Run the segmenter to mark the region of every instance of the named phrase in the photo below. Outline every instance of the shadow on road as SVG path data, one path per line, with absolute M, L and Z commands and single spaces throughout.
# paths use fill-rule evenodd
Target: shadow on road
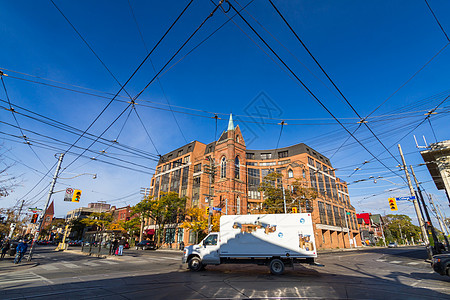
M 313 268 L 300 267 L 293 270 L 286 269 L 286 274 L 279 276 L 269 275 L 267 268 L 262 266 L 249 268 L 245 265 L 207 266 L 207 271 L 193 273 L 185 270 L 150 275 L 140 274 L 110 274 L 113 278 L 73 277 L 70 282 L 49 284 L 43 281 L 39 286 L 25 287 L 19 283 L 3 288 L 0 292 L 0 299 L 46 299 L 60 297 L 78 299 L 82 298 L 135 299 L 159 299 L 238 298 L 266 298 L 271 297 L 286 298 L 353 299 L 447 299 L 450 295 L 428 289 L 403 284 L 399 277 L 422 277 L 428 275 L 423 273 L 409 274 L 394 272 L 384 277 L 377 276 L 370 274 L 370 270 L 350 269 L 361 274 L 361 276 L 353 276 L 323 273 Z

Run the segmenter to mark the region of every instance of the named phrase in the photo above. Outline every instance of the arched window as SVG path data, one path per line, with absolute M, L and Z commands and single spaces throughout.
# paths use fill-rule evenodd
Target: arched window
M 288 172 L 288 178 L 293 178 L 294 174 L 293 176 L 293 170 L 289 169 Z
M 222 157 L 221 161 L 220 165 L 221 163 L 221 169 L 220 178 L 226 178 L 226 158 L 224 157 Z
M 240 164 L 238 156 L 236 156 L 235 161 L 235 178 L 238 179 L 240 178 Z
M 236 200 L 236 214 L 239 214 L 237 215 L 241 214 L 241 203 L 239 195 Z
M 240 138 L 238 134 L 236 137 L 236 142 L 239 143 L 240 143 Z

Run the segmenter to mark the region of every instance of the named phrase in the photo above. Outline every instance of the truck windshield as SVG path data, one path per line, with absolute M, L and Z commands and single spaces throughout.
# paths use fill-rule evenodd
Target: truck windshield
M 217 235 L 215 234 L 213 235 L 211 235 L 206 238 L 203 243 L 205 246 L 208 245 L 217 245 Z

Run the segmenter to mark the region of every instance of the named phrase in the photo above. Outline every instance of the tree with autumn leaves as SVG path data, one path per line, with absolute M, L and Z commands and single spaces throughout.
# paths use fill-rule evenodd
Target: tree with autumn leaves
M 135 205 L 132 209 L 133 214 L 139 215 L 141 222 L 141 237 L 142 233 L 144 219 L 150 218 L 155 222 L 156 228 L 158 246 L 161 246 L 161 239 L 167 224 L 176 224 L 182 222 L 185 216 L 186 197 L 181 197 L 175 192 L 170 192 L 166 193 L 162 193 L 160 198 L 155 198 L 150 195 Z
M 208 216 L 205 211 L 205 210 L 198 207 L 192 207 L 187 210 L 186 215 L 186 219 L 180 227 L 184 229 L 188 229 L 190 231 L 195 233 L 195 243 L 198 243 L 199 239 L 201 240 L 207 234 L 208 224 Z M 220 225 L 220 214 L 213 214 L 211 218 L 212 231 L 219 231 Z

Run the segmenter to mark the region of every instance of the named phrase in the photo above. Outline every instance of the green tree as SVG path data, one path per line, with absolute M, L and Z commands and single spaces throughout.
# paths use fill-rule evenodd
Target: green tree
M 109 227 L 113 220 L 113 215 L 110 213 L 103 212 L 101 213 L 93 213 L 86 218 L 82 219 L 81 222 L 82 223 L 88 226 L 95 226 L 98 232 L 99 231 L 103 231 Z
M 421 231 L 419 227 L 413 224 L 411 218 L 406 215 L 398 215 L 390 214 L 382 218 L 385 222 L 385 232 L 386 238 L 388 242 L 396 241 L 400 243 L 405 243 L 406 239 L 410 241 L 412 236 L 416 242 L 421 238 Z
M 258 189 L 259 191 L 264 193 L 264 200 L 263 207 L 266 213 L 284 213 L 284 204 L 282 183 L 283 179 L 283 175 L 279 173 L 273 172 L 265 176 Z M 312 200 L 317 197 L 317 192 L 315 189 L 309 188 L 306 180 L 296 178 L 284 191 L 284 196 L 286 203 L 286 208 L 287 212 L 291 211 L 293 207 L 297 207 L 300 205 L 302 212 L 312 212 Z

